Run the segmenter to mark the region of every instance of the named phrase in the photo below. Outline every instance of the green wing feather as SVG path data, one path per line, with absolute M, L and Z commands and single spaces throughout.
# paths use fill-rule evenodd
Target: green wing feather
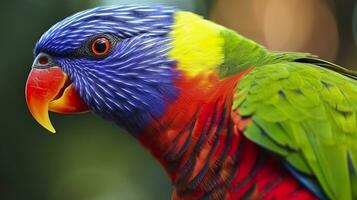
M 356 120 L 357 104 L 357 73 L 305 53 L 272 53 L 253 41 L 243 37 L 233 31 L 226 29 L 221 34 L 225 41 L 223 51 L 225 61 L 219 68 L 219 77 L 224 78 L 244 71 L 250 67 L 255 67 L 240 80 L 234 95 L 233 109 L 242 116 L 251 117 L 253 122 L 244 130 L 245 136 L 257 144 L 283 157 L 294 169 L 315 177 L 326 194 L 330 199 L 343 200 L 357 199 L 357 124 Z
M 308 56 L 303 58 L 263 65 L 255 68 L 242 78 L 235 93 L 233 107 L 241 116 L 252 116 L 252 122 L 244 132 L 245 136 L 259 145 L 280 155 L 293 167 L 297 170 L 315 176 L 329 198 L 346 200 L 357 199 L 357 180 L 356 176 L 357 168 L 357 125 L 356 121 L 357 103 L 357 82 L 354 73 L 338 66 L 313 57 Z

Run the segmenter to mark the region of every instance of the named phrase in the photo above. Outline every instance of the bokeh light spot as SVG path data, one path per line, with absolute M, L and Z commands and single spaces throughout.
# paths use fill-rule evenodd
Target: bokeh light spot
M 339 41 L 337 26 L 335 17 L 331 11 L 326 1 L 316 0 L 268 0 L 264 1 L 258 0 L 221 0 L 216 2 L 211 13 L 211 18 L 216 22 L 237 31 L 241 34 L 262 44 L 271 50 L 280 51 L 290 51 L 309 52 L 327 60 L 334 61 L 336 57 Z

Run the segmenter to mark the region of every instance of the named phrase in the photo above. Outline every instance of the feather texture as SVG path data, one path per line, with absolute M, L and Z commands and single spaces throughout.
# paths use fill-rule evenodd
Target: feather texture
M 265 65 L 256 68 L 241 80 L 237 91 L 247 91 L 236 98 L 240 103 L 235 109 L 243 116 L 251 116 L 253 121 L 247 128 L 244 134 L 251 140 L 263 147 L 281 156 L 296 170 L 311 175 L 317 179 L 320 186 L 331 199 L 355 199 L 352 186 L 356 184 L 353 171 L 357 166 L 355 162 L 356 148 L 354 144 L 357 140 L 356 121 L 356 103 L 357 82 L 337 73 L 321 67 L 307 63 L 292 62 Z

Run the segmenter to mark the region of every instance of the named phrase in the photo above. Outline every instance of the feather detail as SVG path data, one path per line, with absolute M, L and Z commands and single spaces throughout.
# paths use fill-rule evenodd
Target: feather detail
M 142 145 L 148 149 L 167 171 L 175 188 L 172 199 L 178 200 L 183 199 L 250 199 L 254 198 L 263 199 L 275 199 L 282 200 L 291 195 L 308 199 L 316 199 L 316 197 L 299 184 L 288 172 L 278 165 L 276 159 L 268 159 L 269 154 L 263 153 L 257 145 L 247 140 L 242 133 L 253 121 L 249 118 L 243 118 L 232 111 L 233 92 L 240 79 L 252 69 L 250 69 L 240 74 L 221 80 L 213 76 L 208 79 L 204 76 L 189 77 L 183 75 L 176 85 L 181 92 L 177 100 L 170 105 L 167 112 L 162 118 L 155 121 L 142 133 L 138 134 L 138 138 Z
M 291 173 L 308 188 L 318 196 L 333 199 L 356 199 L 356 175 L 353 171 L 356 167 L 356 154 L 355 141 L 357 140 L 356 107 L 357 82 L 349 77 L 354 75 L 346 70 L 342 75 L 330 70 L 337 67 L 323 68 L 328 63 L 320 61 L 321 66 L 315 65 L 320 63 L 314 59 L 309 61 L 315 64 L 304 63 L 309 59 L 299 59 L 296 61 L 284 62 L 276 64 L 270 64 L 257 67 L 242 79 L 235 93 L 237 99 L 233 109 L 243 116 L 252 119 L 252 123 L 244 130 L 244 135 L 249 139 L 263 148 L 275 153 L 283 159 L 282 163 L 287 162 Z M 315 181 L 308 180 L 308 175 Z M 338 67 L 335 71 L 342 71 Z
M 220 34 L 223 27 L 206 20 L 199 16 L 189 12 L 175 12 L 175 25 L 170 33 L 170 37 L 173 38 L 172 44 L 173 48 L 169 54 L 169 57 L 178 61 L 177 67 L 180 71 L 184 71 L 190 78 L 198 75 L 209 74 L 213 73 L 215 69 L 223 63 L 223 43 L 224 41 Z

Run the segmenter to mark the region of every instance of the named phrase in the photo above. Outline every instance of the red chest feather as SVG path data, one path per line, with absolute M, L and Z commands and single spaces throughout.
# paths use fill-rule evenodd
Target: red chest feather
M 143 145 L 150 150 L 157 160 L 163 165 L 171 179 L 175 188 L 173 199 L 252 199 L 316 199 L 312 194 L 305 190 L 280 164 L 278 159 L 263 151 L 256 145 L 246 139 L 241 132 L 250 123 L 250 119 L 243 119 L 231 110 L 233 92 L 242 74 L 224 80 L 218 80 L 213 77 L 204 81 L 200 79 L 182 80 L 176 84 L 182 91 L 178 100 L 171 105 L 164 116 L 149 127 L 138 138 Z

